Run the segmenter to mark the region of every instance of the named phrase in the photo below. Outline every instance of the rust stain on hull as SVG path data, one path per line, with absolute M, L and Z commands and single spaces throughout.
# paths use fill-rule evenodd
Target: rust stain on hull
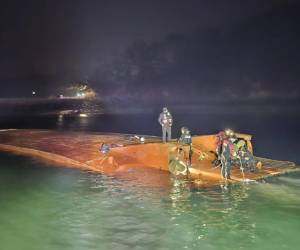
M 176 142 L 162 143 L 159 137 L 146 137 L 146 143 L 142 144 L 132 139 L 130 135 L 118 134 L 107 134 L 76 132 L 65 132 L 45 130 L 0 130 L 0 150 L 20 154 L 24 154 L 43 159 L 52 163 L 70 167 L 113 175 L 128 179 L 137 180 L 147 185 L 156 186 L 164 186 L 170 184 L 168 168 L 170 157 L 177 150 L 177 146 Z M 215 135 L 206 135 L 204 136 L 193 136 L 193 146 L 206 154 L 206 159 L 199 161 L 199 156 L 196 151 L 193 155 L 191 173 L 191 178 L 204 185 L 212 185 L 224 181 L 220 174 L 220 168 L 214 168 L 211 162 L 215 157 L 213 153 L 215 146 Z M 262 158 L 258 159 L 263 162 L 263 168 L 254 173 L 245 173 L 245 178 L 254 180 L 291 171 L 296 171 L 300 170 L 292 162 L 275 161 Z M 230 181 L 234 182 L 243 180 L 242 174 L 238 168 L 233 168 Z M 102 143 L 115 145 L 107 154 L 103 154 L 98 151 Z M 251 140 L 251 136 L 241 134 L 239 135 L 247 140 L 249 149 L 252 150 Z

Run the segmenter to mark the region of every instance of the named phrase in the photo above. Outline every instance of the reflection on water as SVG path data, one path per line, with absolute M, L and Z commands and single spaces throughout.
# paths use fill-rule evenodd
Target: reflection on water
M 57 127 L 59 128 L 64 126 L 64 115 L 63 114 L 59 114 L 57 120 Z
M 184 180 L 172 179 L 169 187 L 154 188 L 146 187 L 133 180 L 126 180 L 103 175 L 62 168 L 50 168 L 22 157 L 0 154 L 0 235 L 1 249 L 48 249 L 52 250 L 69 249 L 252 249 L 298 249 L 300 241 L 298 235 L 300 228 L 300 174 L 294 174 L 276 178 L 267 183 L 249 183 L 202 188 L 194 187 Z
M 237 186 L 228 185 L 227 187 L 219 186 L 206 189 L 189 189 L 185 184 L 174 181 L 174 188 L 170 190 L 170 197 L 171 209 L 169 211 L 174 226 L 184 226 L 192 237 L 191 240 L 195 242 L 191 245 L 194 247 L 201 247 L 204 242 L 212 244 L 211 239 L 211 232 L 214 235 L 220 234 L 220 237 L 216 238 L 215 242 L 219 247 L 223 244 L 227 245 L 228 232 L 236 231 L 238 237 L 246 237 L 251 242 L 255 237 L 255 221 L 252 220 L 253 214 L 250 207 L 244 206 L 248 201 L 249 193 L 251 186 L 244 184 Z M 240 242 L 236 242 L 237 246 Z

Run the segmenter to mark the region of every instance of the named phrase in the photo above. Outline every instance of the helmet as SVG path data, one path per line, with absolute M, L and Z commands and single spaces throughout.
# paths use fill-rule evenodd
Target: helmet
M 182 127 L 181 129 L 181 133 L 184 134 L 189 134 L 190 132 L 188 128 L 186 127 Z
M 163 109 L 163 113 L 167 113 L 168 111 L 167 107 L 164 107 Z
M 225 135 L 229 137 L 234 137 L 235 135 L 234 131 L 228 128 L 226 129 L 225 130 Z

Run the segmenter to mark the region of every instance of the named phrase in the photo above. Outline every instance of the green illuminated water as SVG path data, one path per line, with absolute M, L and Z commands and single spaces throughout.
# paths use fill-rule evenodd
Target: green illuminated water
M 296 174 L 280 177 L 266 183 L 255 183 L 207 189 L 193 189 L 173 179 L 173 186 L 169 188 L 151 188 L 101 175 L 61 168 L 53 168 L 24 157 L 18 157 L 0 153 L 0 250 L 31 250 L 122 249 L 232 249 L 299 249 L 300 241 L 300 175 Z

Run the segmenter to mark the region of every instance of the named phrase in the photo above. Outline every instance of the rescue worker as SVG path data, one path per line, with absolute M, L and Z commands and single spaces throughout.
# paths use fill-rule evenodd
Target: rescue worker
M 256 167 L 258 163 L 255 159 L 253 155 L 248 149 L 246 145 L 246 142 L 242 139 L 240 140 L 238 140 L 234 143 L 235 149 L 234 165 L 235 165 L 239 166 L 242 171 L 245 172 L 252 172 L 256 170 Z
M 191 166 L 192 158 L 192 137 L 190 132 L 188 128 L 184 127 L 182 127 L 181 130 L 181 135 L 178 141 L 182 146 L 182 148 L 184 152 L 187 156 L 186 158 L 188 159 L 187 164 L 189 166 Z
M 221 172 L 222 176 L 226 179 L 230 179 L 230 175 L 232 164 L 233 147 L 233 143 L 235 139 L 235 135 L 232 130 L 226 129 L 225 132 L 225 136 L 223 139 L 221 147 L 221 155 L 220 159 L 221 163 Z
M 238 166 L 242 172 L 249 171 L 255 171 L 257 163 L 260 167 L 261 163 L 256 161 L 252 153 L 248 150 L 246 142 L 244 139 L 237 138 L 234 132 L 230 129 L 226 129 L 225 132 L 222 131 L 217 134 L 217 143 L 216 152 L 218 156 L 218 161 L 215 161 L 216 163 L 221 165 L 221 173 L 224 178 L 230 179 L 230 172 L 232 166 Z
M 166 107 L 164 107 L 161 114 L 159 116 L 158 121 L 159 123 L 162 127 L 162 138 L 163 142 L 170 141 L 171 139 L 171 128 L 173 124 L 173 119 L 171 114 Z
M 230 179 L 231 167 L 232 165 L 230 147 L 230 143 L 228 140 L 224 140 L 222 145 L 222 149 L 220 161 L 221 161 L 221 172 L 222 176 L 226 179 Z
M 230 142 L 233 143 L 233 147 L 231 159 L 232 161 L 232 165 L 238 166 L 242 172 L 247 172 L 251 171 L 252 172 L 256 170 L 256 166 L 258 162 L 255 159 L 252 153 L 248 150 L 246 141 L 245 140 L 241 138 L 237 138 L 237 137 L 233 131 L 229 129 L 228 128 L 225 132 L 229 138 Z
M 228 131 L 227 133 L 222 131 L 217 134 L 217 145 L 216 152 L 218 156 L 218 159 L 220 163 L 221 167 L 221 173 L 224 179 L 230 179 L 230 174 L 232 163 L 231 155 L 232 155 L 233 144 L 231 140 L 229 140 L 230 132 Z M 233 136 L 233 134 L 230 135 Z

